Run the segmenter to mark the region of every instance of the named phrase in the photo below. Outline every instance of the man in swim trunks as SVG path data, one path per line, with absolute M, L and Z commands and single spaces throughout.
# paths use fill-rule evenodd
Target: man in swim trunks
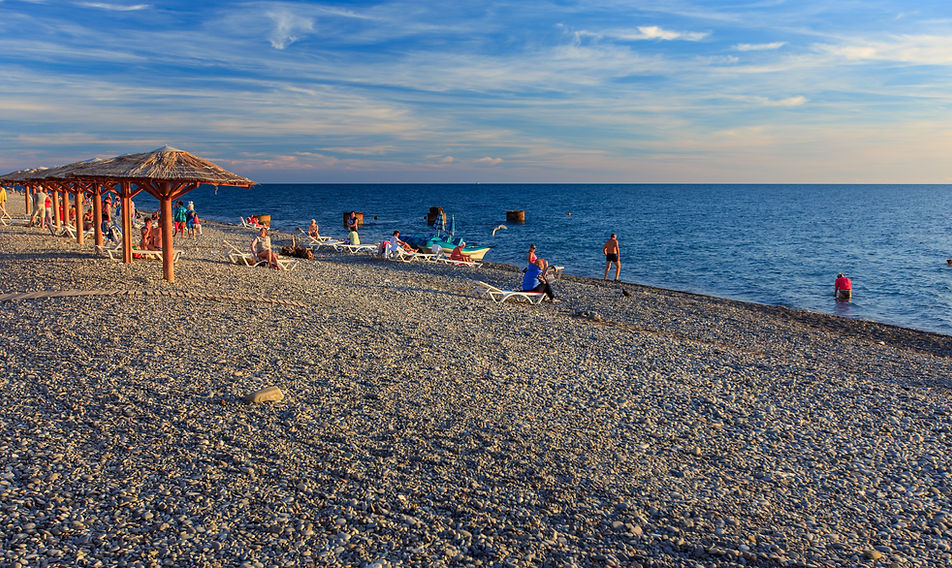
M 607 275 L 612 264 L 615 264 L 615 281 L 619 281 L 620 267 L 620 249 L 616 234 L 612 233 L 609 239 L 604 245 L 603 250 L 606 260 L 606 265 L 603 278 L 607 280 Z
M 851 301 L 851 282 L 849 278 L 844 276 L 842 273 L 838 273 L 834 286 L 834 295 L 838 300 Z

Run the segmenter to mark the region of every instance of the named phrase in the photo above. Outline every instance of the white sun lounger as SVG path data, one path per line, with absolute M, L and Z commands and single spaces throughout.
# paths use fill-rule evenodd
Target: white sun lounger
M 445 257 L 438 257 L 433 259 L 433 262 L 441 263 L 459 267 L 460 266 L 467 266 L 472 268 L 476 268 L 480 267 L 483 263 L 476 261 L 468 261 L 454 260 L 444 256 Z
M 333 246 L 334 250 L 341 252 L 347 252 L 353 254 L 362 253 L 374 253 L 379 247 L 380 243 L 372 244 L 361 244 L 357 245 L 340 243 Z
M 112 260 L 120 261 L 123 260 L 123 253 L 122 244 L 113 247 L 109 247 L 102 245 L 98 245 L 95 247 L 98 254 L 106 256 Z M 150 250 L 132 249 L 133 259 L 138 255 L 143 259 L 161 260 L 164 258 L 162 250 Z M 177 262 L 184 252 L 180 249 L 173 249 L 173 262 Z
M 225 255 L 231 263 L 244 266 L 255 267 L 260 265 L 269 266 L 268 261 L 260 259 L 251 253 L 242 251 L 230 243 L 225 240 L 225 244 L 232 250 Z M 292 259 L 284 257 L 278 256 L 278 265 L 283 269 L 289 271 L 296 267 L 298 263 L 297 259 Z
M 295 229 L 301 233 L 306 240 L 304 241 L 303 246 L 312 247 L 319 247 L 331 240 L 331 237 L 326 236 L 322 236 L 314 237 L 308 234 L 307 232 L 300 228 Z
M 529 292 L 504 290 L 478 280 L 475 294 L 481 297 L 486 297 L 498 303 L 503 303 L 510 299 L 526 301 L 531 304 L 540 304 L 546 297 L 545 293 L 538 292 Z

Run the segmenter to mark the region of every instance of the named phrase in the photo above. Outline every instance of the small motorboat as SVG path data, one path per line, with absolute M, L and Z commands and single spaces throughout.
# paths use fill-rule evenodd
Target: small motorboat
M 421 234 L 401 235 L 401 239 L 415 248 L 419 249 L 423 252 L 431 252 L 435 245 L 439 246 L 445 255 L 449 256 L 456 247 L 463 243 L 462 255 L 470 258 L 475 261 L 481 261 L 491 247 L 487 246 L 467 245 L 462 237 L 455 236 L 455 218 L 451 218 L 450 227 L 447 231 L 441 222 L 435 225 L 435 234 Z

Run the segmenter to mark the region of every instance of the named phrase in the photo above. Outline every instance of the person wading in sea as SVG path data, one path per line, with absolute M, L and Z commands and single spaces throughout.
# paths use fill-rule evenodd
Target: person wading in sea
M 620 267 L 620 250 L 618 241 L 615 233 L 611 233 L 609 240 L 604 245 L 603 250 L 606 260 L 606 264 L 603 279 L 607 280 L 607 275 L 612 264 L 615 264 L 615 281 L 619 281 Z

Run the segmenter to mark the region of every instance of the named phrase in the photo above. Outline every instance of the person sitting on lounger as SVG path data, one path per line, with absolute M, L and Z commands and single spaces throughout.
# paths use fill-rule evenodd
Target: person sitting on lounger
M 267 261 L 270 267 L 278 270 L 282 269 L 278 261 L 278 257 L 273 251 L 270 237 L 268 235 L 268 228 L 261 227 L 258 234 L 252 242 L 251 247 L 255 257 L 261 260 Z
M 399 239 L 400 231 L 395 229 L 390 239 L 384 242 L 384 255 L 389 258 L 390 257 L 399 255 L 404 248 L 409 248 L 405 242 Z
M 359 234 L 355 231 L 349 232 L 346 240 L 346 244 L 359 245 L 360 243 Z
M 307 234 L 311 237 L 316 238 L 320 237 L 319 231 L 319 227 L 315 219 L 312 219 L 308 228 Z
M 450 260 L 466 262 L 473 262 L 473 260 L 470 256 L 462 254 L 462 250 L 465 245 L 465 242 L 460 242 L 452 251 L 450 255 Z
M 161 250 L 161 228 L 153 225 L 151 218 L 147 218 L 145 224 L 141 230 L 141 239 L 138 247 L 143 250 Z
M 545 262 L 541 259 L 537 259 L 534 264 L 530 264 L 524 276 L 522 287 L 524 292 L 536 292 L 543 293 L 553 302 L 560 302 L 555 297 L 552 289 L 545 276 Z

